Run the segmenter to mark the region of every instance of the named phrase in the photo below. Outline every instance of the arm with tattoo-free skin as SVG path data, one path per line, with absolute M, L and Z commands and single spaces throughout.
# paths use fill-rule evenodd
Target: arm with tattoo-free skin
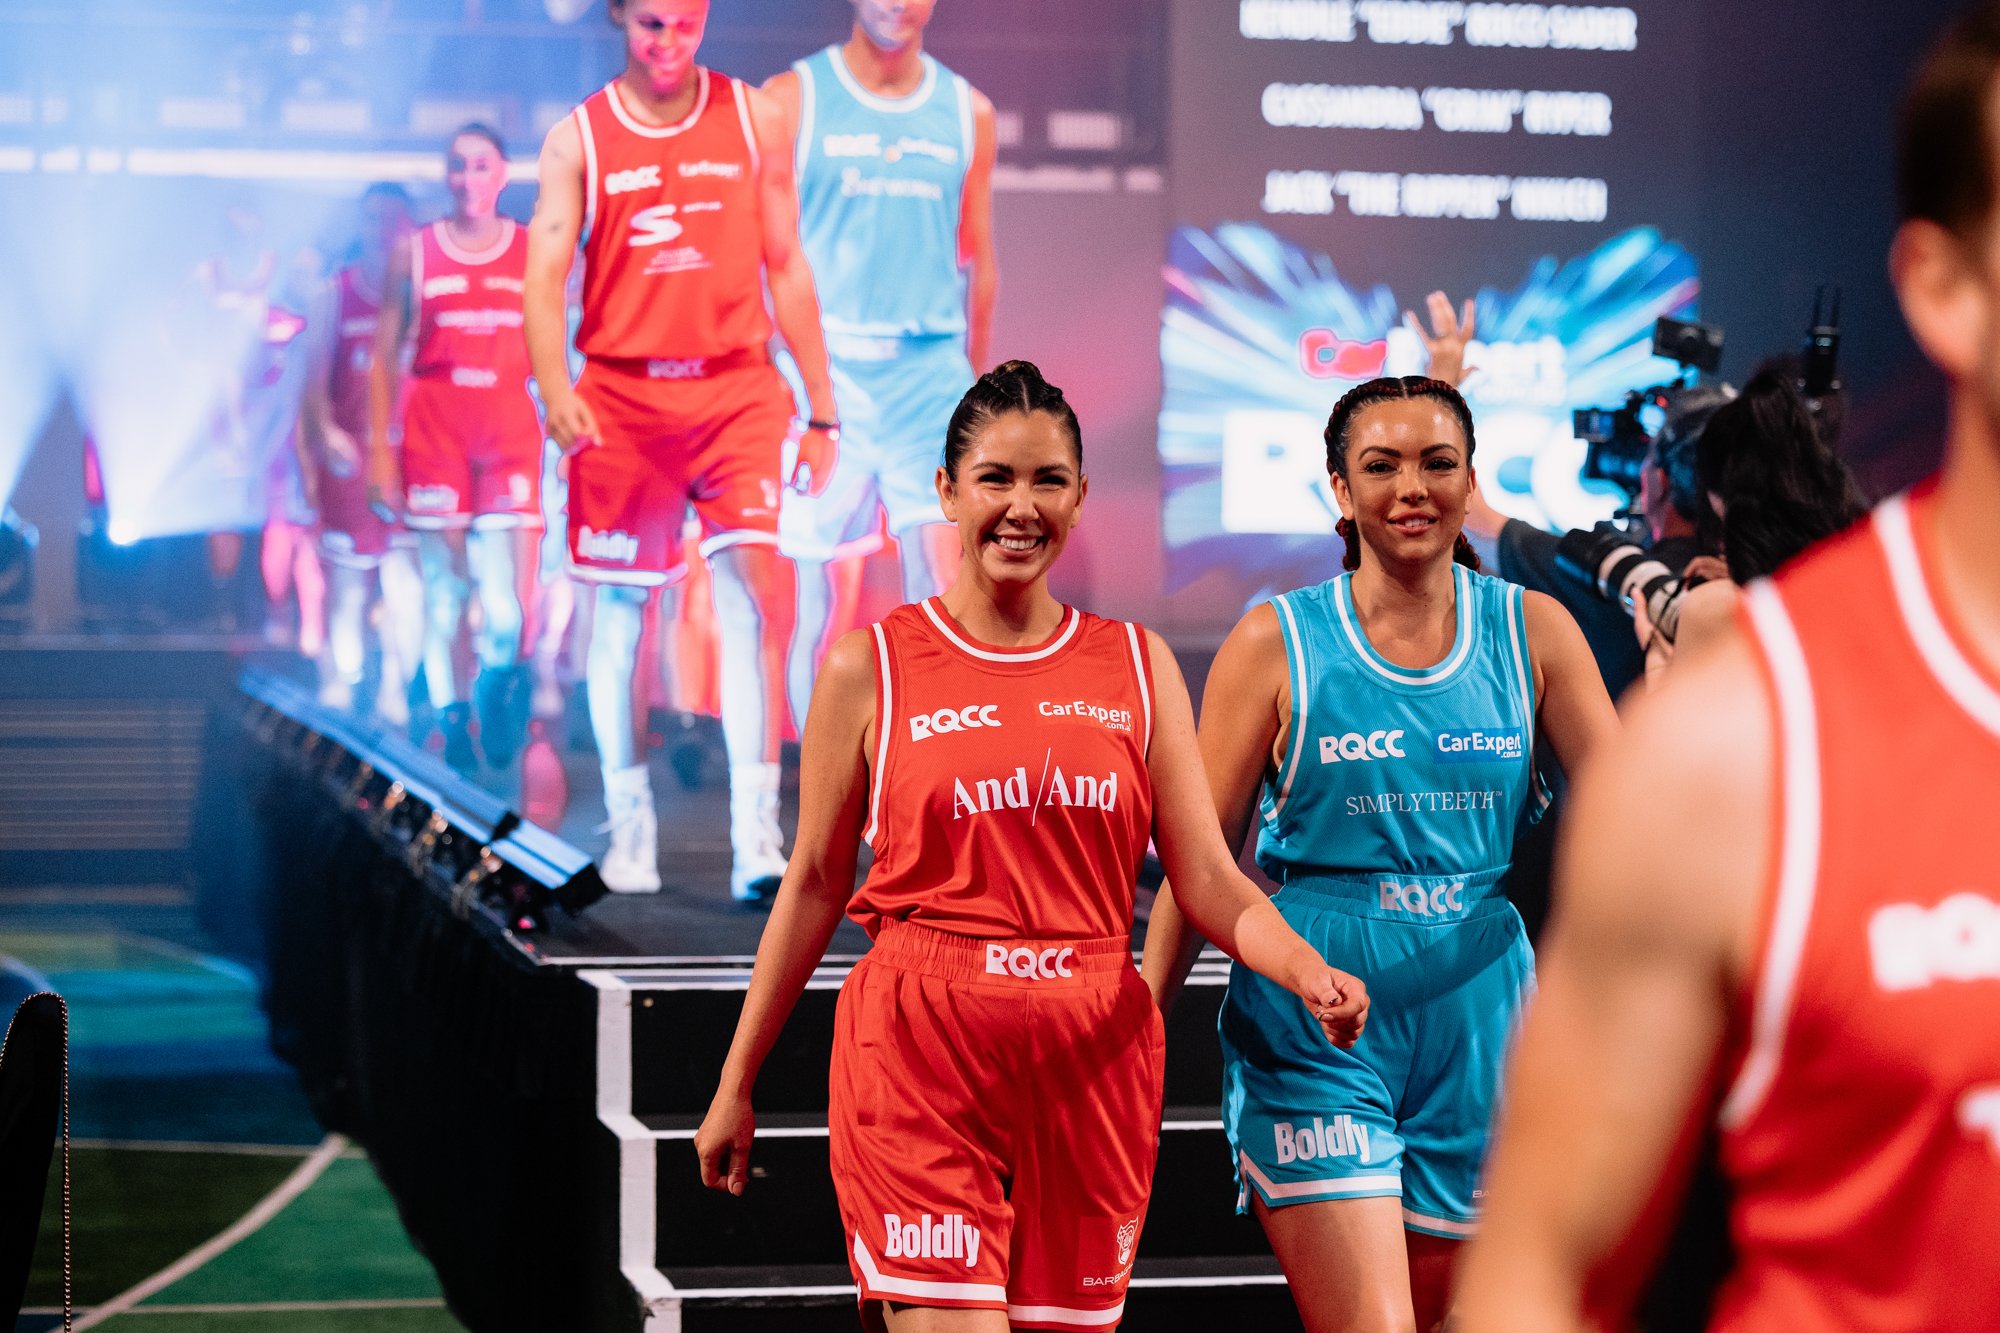
M 1362 980 L 1331 966 L 1287 924 L 1266 895 L 1243 874 L 1217 820 L 1212 784 L 1204 772 L 1203 755 L 1184 678 L 1164 641 L 1148 630 L 1155 712 L 1148 764 L 1154 795 L 1154 842 L 1174 889 L 1172 896 L 1179 913 L 1226 954 L 1296 994 L 1312 1012 L 1330 1041 L 1347 1048 L 1359 1040 L 1367 1018 L 1369 999 Z M 1159 923 L 1159 904 L 1171 897 L 1163 888 L 1148 930 L 1147 961 L 1153 959 L 1153 933 Z
M 826 422 L 838 421 L 818 300 L 811 270 L 798 234 L 798 198 L 793 166 L 796 100 L 788 112 L 767 93 L 759 89 L 748 96 L 759 156 L 759 208 L 765 267 L 776 326 L 796 364 L 813 419 Z M 808 427 L 801 436 L 794 471 L 789 483 L 814 495 L 820 494 L 831 479 L 837 456 L 836 439 L 826 431 Z
M 993 319 L 999 280 L 992 221 L 992 176 L 997 153 L 997 127 L 994 107 L 986 95 L 975 89 L 972 93 L 974 142 L 963 189 L 959 239 L 961 263 L 967 268 L 967 353 L 975 376 L 990 367 Z
M 873 640 L 867 630 L 846 633 L 831 649 L 816 680 L 801 745 L 800 816 L 792 853 L 760 944 L 746 998 L 714 1099 L 695 1140 L 703 1184 L 740 1195 L 745 1187 L 755 1120 L 750 1097 L 757 1073 L 830 942 L 852 894 L 870 780 L 865 756 L 871 751 L 876 724 L 876 670 Z
M 528 230 L 528 251 L 523 293 L 524 334 L 532 373 L 545 410 L 547 431 L 566 454 L 598 442 L 598 423 L 570 381 L 568 358 L 569 336 L 565 295 L 567 281 L 581 234 L 585 179 L 581 135 L 573 118 L 564 117 L 547 134 L 538 163 L 538 195 Z
M 1454 1333 L 1487 1333 L 1527 1329 L 1582 1333 L 1617 1312 L 1594 1308 L 1610 1293 L 1623 1300 L 1635 1286 L 1626 1251 L 1649 1208 L 1672 1196 L 1688 1129 L 1703 1117 L 1729 1024 L 1731 1003 L 1748 975 L 1754 922 L 1767 860 L 1774 759 L 1771 713 L 1748 648 L 1733 634 L 1731 642 L 1676 668 L 1662 688 L 1630 707 L 1624 729 L 1594 757 L 1574 785 L 1557 867 L 1554 916 L 1540 952 L 1538 989 L 1514 1055 L 1487 1173 L 1487 1207 L 1479 1234 L 1467 1249 L 1453 1320 Z
M 411 236 L 406 244 L 393 247 L 389 253 L 369 378 L 369 429 L 368 454 L 370 503 L 399 510 L 403 507 L 402 480 L 389 442 L 395 406 L 399 396 L 403 349 L 414 323 L 415 303 L 411 274 L 413 248 L 422 243 L 420 233 Z

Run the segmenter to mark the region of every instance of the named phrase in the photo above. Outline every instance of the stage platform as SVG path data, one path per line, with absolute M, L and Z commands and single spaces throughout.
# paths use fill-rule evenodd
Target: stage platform
M 295 684 L 252 676 L 231 732 L 214 731 L 209 784 L 238 792 L 239 826 L 212 839 L 239 851 L 203 878 L 205 896 L 256 885 L 247 913 L 266 923 L 274 1042 L 298 1070 L 321 1121 L 366 1146 L 457 1313 L 474 1330 L 573 1328 L 645 1332 L 852 1329 L 854 1294 L 827 1167 L 826 1097 L 834 998 L 867 939 L 846 925 L 767 1062 L 756 1093 L 761 1125 L 750 1188 L 740 1200 L 700 1188 L 691 1143 L 727 1050 L 765 917 L 727 901 L 725 792 L 682 789 L 661 771 L 664 892 L 602 897 L 588 858 L 388 730 L 322 708 Z M 1169 1027 L 1168 1109 L 1160 1135 L 1161 1170 L 1128 1301 L 1127 1328 L 1209 1329 L 1230 1318 L 1264 1330 L 1297 1327 L 1287 1291 L 1256 1225 L 1234 1214 L 1236 1189 L 1216 1107 L 1221 1072 L 1213 1026 L 1226 972 L 1212 960 L 1199 965 Z M 582 910 L 523 911 L 534 877 L 545 903 L 562 896 Z M 591 799 L 574 792 L 568 826 Z

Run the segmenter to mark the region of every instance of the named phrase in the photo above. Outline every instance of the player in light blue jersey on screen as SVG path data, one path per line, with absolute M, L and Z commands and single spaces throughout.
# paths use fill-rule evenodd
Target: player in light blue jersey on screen
M 991 177 L 996 148 L 994 108 L 986 97 L 922 50 L 935 0 L 852 0 L 856 18 L 849 39 L 799 60 L 764 86 L 794 120 L 801 239 L 814 273 L 842 420 L 840 457 L 831 481 L 821 495 L 787 494 L 781 510 L 780 547 L 798 565 L 799 609 L 788 673 L 794 717 L 803 720 L 815 671 L 832 637 L 849 626 L 862 556 L 881 547 L 883 520 L 900 545 L 903 596 L 912 603 L 946 590 L 959 563 L 959 540 L 940 509 L 934 482 L 950 414 L 987 359 L 997 273 L 991 227 Z
M 1351 1052 L 1332 1047 L 1257 976 L 1233 970 L 1219 1025 L 1224 1061 L 1223 1118 L 1236 1156 L 1240 1205 L 1259 1216 L 1309 1329 L 1433 1329 L 1446 1315 L 1455 1245 L 1475 1228 L 1479 1175 L 1506 1049 L 1534 970 L 1521 919 L 1503 892 L 1517 824 L 1536 809 L 1533 755 L 1538 733 L 1569 772 L 1616 729 L 1617 719 L 1580 630 L 1555 600 L 1482 575 L 1460 529 L 1474 484 L 1472 415 L 1448 382 L 1414 377 L 1368 381 L 1339 400 L 1324 432 L 1348 573 L 1257 606 L 1239 622 L 1219 652 L 1207 681 L 1199 737 L 1224 834 L 1239 849 L 1255 817 L 1258 863 L 1281 886 L 1275 901 L 1288 921 L 1331 962 L 1363 979 L 1372 995 L 1371 1023 Z M 1143 972 L 1165 1008 L 1201 944 L 1163 890 L 1150 919 Z

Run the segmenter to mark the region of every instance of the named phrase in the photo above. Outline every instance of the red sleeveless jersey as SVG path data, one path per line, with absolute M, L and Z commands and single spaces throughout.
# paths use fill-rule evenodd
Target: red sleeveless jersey
M 469 252 L 451 240 L 442 220 L 422 229 L 412 239 L 411 287 L 416 303 L 416 332 L 411 374 L 418 379 L 441 380 L 466 388 L 524 388 L 530 375 L 523 328 L 522 295 L 527 253 L 526 231 L 511 219 L 502 218 L 501 236 L 487 251 Z
M 758 194 L 758 155 L 745 86 L 731 77 L 698 66 L 695 106 L 685 119 L 669 127 L 645 124 L 631 113 L 614 80 L 574 109 L 585 161 L 584 275 L 582 314 L 575 345 L 591 359 L 695 360 L 764 345 L 774 331 L 764 298 L 762 233 Z
M 877 652 L 878 719 L 866 837 L 874 863 L 848 913 L 874 935 L 884 919 L 905 919 L 951 933 L 984 938 L 1101 938 L 1129 934 L 1137 879 L 1151 830 L 1152 801 L 1147 760 L 1152 718 L 1150 674 L 1143 630 L 1067 608 L 1057 635 L 1037 648 L 997 649 L 971 640 L 934 599 L 900 607 L 872 628 Z
M 372 288 L 359 263 L 343 268 L 335 278 L 334 336 L 335 341 L 328 390 L 330 416 L 335 424 L 359 440 L 366 440 L 369 428 L 369 378 L 380 311 L 380 291 Z
M 1714 1327 L 1730 1330 L 2000 1329 L 2000 860 L 1982 832 L 2000 805 L 2000 683 L 1975 661 L 1942 601 L 1926 541 L 1933 491 L 1927 485 L 1748 592 L 1746 616 L 1775 698 L 1779 743 L 1776 875 L 1751 1003 L 1747 1047 L 1722 1111 L 1724 1171 L 1732 1181 L 1738 1267 L 1720 1297 Z

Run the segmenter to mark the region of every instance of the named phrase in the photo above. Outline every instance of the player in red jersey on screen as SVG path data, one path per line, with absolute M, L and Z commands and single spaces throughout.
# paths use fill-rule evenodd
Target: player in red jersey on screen
M 380 612 L 381 691 L 378 711 L 393 721 L 403 721 L 407 690 L 422 645 L 421 587 L 409 551 L 396 545 L 405 534 L 371 506 L 368 486 L 369 392 L 380 311 L 391 255 L 408 245 L 412 227 L 410 198 L 401 186 L 387 183 L 368 187 L 360 202 L 362 221 L 351 260 L 337 271 L 308 322 L 311 356 L 302 404 L 300 437 L 309 494 L 319 518 L 318 549 L 329 583 L 327 652 L 322 674 L 322 698 L 340 707 L 352 706 L 363 677 L 376 609 Z
M 445 736 L 447 759 L 463 770 L 477 761 L 470 743 L 470 712 L 454 653 L 473 581 L 482 614 L 475 644 L 481 739 L 489 763 L 509 764 L 524 735 L 527 682 L 519 661 L 523 627 L 522 570 L 531 569 L 542 519 L 538 500 L 543 432 L 528 386 L 529 368 L 523 332 L 522 295 L 527 256 L 527 230 L 497 210 L 507 178 L 507 157 L 495 131 L 470 124 L 450 138 L 445 179 L 454 204 L 451 216 L 422 229 L 393 260 L 371 376 L 371 445 L 378 484 L 397 490 L 390 441 L 405 342 L 413 342 L 402 414 L 401 504 L 404 523 L 418 534 L 426 598 L 425 678 Z
M 829 1115 L 831 1163 L 865 1324 L 892 1329 L 1112 1328 L 1119 1321 L 1150 1194 L 1162 1093 L 1163 1028 L 1129 953 L 1136 879 L 1151 836 L 1191 917 L 1228 951 L 1298 994 L 1332 1040 L 1351 1046 L 1364 1026 L 1368 998 L 1360 981 L 1327 965 L 1234 867 L 1209 804 L 1188 696 L 1171 651 L 1149 630 L 1083 613 L 1051 596 L 1046 578 L 1076 523 L 1087 490 L 1076 415 L 1032 365 L 1015 360 L 980 378 L 952 415 L 936 488 L 963 547 L 953 587 L 836 642 L 815 692 L 803 742 L 800 838 L 766 932 L 720 1086 L 696 1141 L 704 1183 L 740 1194 L 747 1180 L 754 1121 L 749 1095 L 762 1062 L 845 911 L 868 928 L 875 946 L 843 986 L 836 1022 Z M 853 873 L 864 840 L 874 863 L 858 894 Z
M 637 670 L 643 617 L 654 588 L 674 588 L 687 574 L 680 529 L 690 504 L 700 519 L 719 629 L 722 727 L 730 764 L 732 896 L 767 902 L 785 868 L 778 814 L 779 747 L 785 714 L 784 661 L 790 633 L 791 569 L 776 550 L 781 456 L 794 427 L 792 399 L 766 348 L 775 325 L 800 368 L 812 418 L 799 426 L 793 483 L 820 490 L 833 470 L 838 426 L 812 277 L 798 238 L 790 137 L 765 94 L 695 62 L 708 12 L 707 0 L 611 0 L 609 14 L 627 39 L 626 69 L 551 130 L 543 147 L 529 270 L 529 343 L 552 434 L 569 456 L 569 565 L 574 578 L 597 585 L 587 672 L 589 704 L 602 764 L 612 840 L 599 866 L 608 887 L 627 892 L 659 889 L 656 819 L 642 739 L 647 674 Z M 573 387 L 566 365 L 562 289 L 580 241 L 585 252 L 582 315 L 575 339 L 586 365 Z
M 1962 19 L 1923 67 L 1905 109 L 1901 138 L 1901 222 L 1891 254 L 1891 275 L 1912 333 L 1950 383 L 1950 429 L 1941 473 L 1747 590 L 1734 631 L 1704 657 L 1680 661 L 1575 793 L 1541 988 L 1520 1043 L 1490 1173 L 1488 1226 L 1469 1251 L 1454 1327 L 1485 1333 L 1615 1326 L 1632 1285 L 1629 1238 L 1655 1221 L 1647 1205 L 1673 1193 L 1685 1147 L 1713 1120 L 1730 1193 L 1735 1266 L 1716 1299 L 1712 1328 L 1793 1333 L 2000 1328 L 2000 866 L 1984 834 L 2000 797 L 2000 405 L 2000 5 L 1983 4 Z

